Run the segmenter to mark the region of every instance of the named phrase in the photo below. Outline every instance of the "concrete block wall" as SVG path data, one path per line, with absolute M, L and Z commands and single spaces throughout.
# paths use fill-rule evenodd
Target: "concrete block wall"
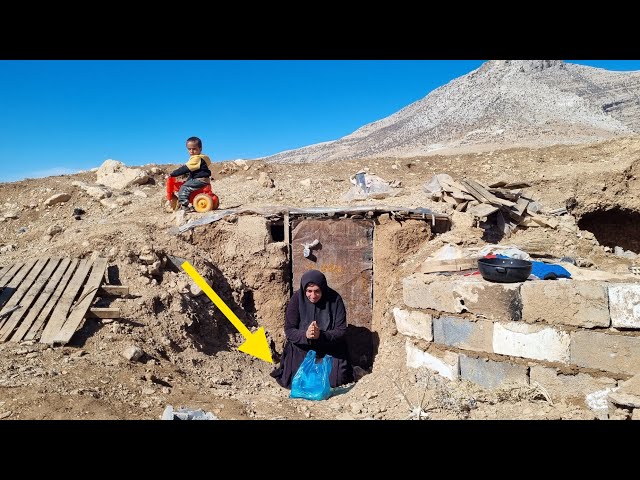
M 554 401 L 564 398 L 586 403 L 587 397 L 614 390 L 618 382 L 640 374 L 640 283 L 610 283 L 599 281 L 552 280 L 505 284 L 488 282 L 477 276 L 468 277 L 415 274 L 403 279 L 403 305 L 393 309 L 399 333 L 430 342 L 456 355 L 445 360 L 424 352 L 407 339 L 407 365 L 412 366 L 427 366 L 448 378 L 469 380 L 488 388 L 495 388 L 508 383 L 536 383 L 546 389 Z

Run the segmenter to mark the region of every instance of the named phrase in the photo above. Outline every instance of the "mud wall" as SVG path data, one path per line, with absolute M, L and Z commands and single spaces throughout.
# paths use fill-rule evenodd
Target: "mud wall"
M 405 274 L 401 265 L 406 258 L 417 251 L 433 237 L 429 223 L 421 220 L 409 220 L 401 222 L 390 218 L 389 213 L 379 216 L 374 228 L 373 251 L 373 313 L 372 328 L 380 337 L 394 333 L 396 329 L 390 307 L 402 298 L 402 279 Z
M 282 350 L 284 339 L 283 325 L 286 304 L 289 298 L 288 243 L 281 241 L 273 241 L 269 222 L 263 216 L 239 216 L 228 221 L 220 221 L 202 228 L 194 229 L 192 243 L 203 250 L 212 263 L 207 272 L 214 282 L 212 287 L 216 292 L 248 327 L 262 326 L 278 351 Z

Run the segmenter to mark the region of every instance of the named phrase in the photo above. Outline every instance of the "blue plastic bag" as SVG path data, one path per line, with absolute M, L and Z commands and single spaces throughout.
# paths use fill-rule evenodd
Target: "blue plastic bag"
M 292 385 L 290 398 L 302 398 L 310 400 L 326 400 L 330 395 L 330 382 L 329 377 L 332 366 L 331 355 L 325 355 L 321 362 L 316 363 L 316 352 L 313 350 L 309 350 L 295 375 L 292 380 Z

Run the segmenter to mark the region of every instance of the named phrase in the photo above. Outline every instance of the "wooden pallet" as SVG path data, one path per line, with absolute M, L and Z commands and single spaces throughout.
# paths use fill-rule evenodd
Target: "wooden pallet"
M 18 264 L 0 267 L 0 342 L 30 340 L 38 340 L 42 343 L 63 345 L 69 342 L 86 315 L 104 278 L 107 262 L 105 258 L 86 259 L 58 258 L 43 258 Z

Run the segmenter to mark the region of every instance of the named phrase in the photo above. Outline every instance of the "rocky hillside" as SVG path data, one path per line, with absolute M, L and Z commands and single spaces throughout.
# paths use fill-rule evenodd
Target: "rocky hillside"
M 486 151 L 517 146 L 541 146 L 557 144 L 580 144 L 640 132 L 640 71 L 617 72 L 551 60 L 497 60 L 487 62 L 477 69 L 433 91 L 424 98 L 387 117 L 362 127 L 341 139 L 283 152 L 261 159 L 268 162 L 291 163 L 384 157 L 409 157 L 437 153 L 461 153 L 471 151 Z

